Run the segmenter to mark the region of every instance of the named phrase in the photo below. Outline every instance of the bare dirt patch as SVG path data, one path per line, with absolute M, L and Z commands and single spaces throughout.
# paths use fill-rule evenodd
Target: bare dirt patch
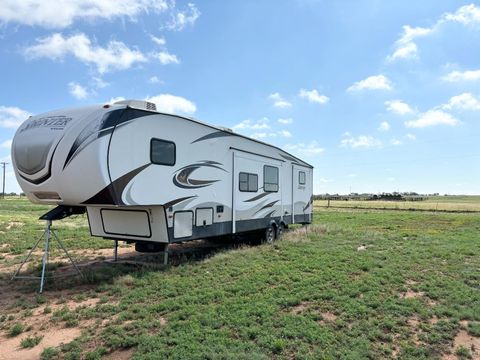
M 450 349 L 451 353 L 450 354 L 446 354 L 441 358 L 444 360 L 456 360 L 457 356 L 453 354 L 458 347 L 462 346 L 468 349 L 471 354 L 473 359 L 480 359 L 480 338 L 470 335 L 467 331 L 462 329 L 458 332 L 453 341 L 453 345 Z
M 105 356 L 104 359 L 111 360 L 128 360 L 132 358 L 134 353 L 134 349 L 132 348 L 124 350 L 117 350 Z
M 422 298 L 425 296 L 424 292 L 417 292 L 410 289 L 408 289 L 408 290 L 400 295 L 400 297 L 407 299 Z
M 303 312 L 308 309 L 311 304 L 310 302 L 301 302 L 301 303 L 291 308 L 290 312 L 293 314 L 299 314 Z
M 323 319 L 319 322 L 323 325 L 327 323 L 334 322 L 337 318 L 337 317 L 334 313 L 330 312 L 321 312 L 320 314 L 322 318 Z
M 39 359 L 43 350 L 48 347 L 56 347 L 70 342 L 81 335 L 81 329 L 77 328 L 50 328 L 48 331 L 42 332 L 43 338 L 37 346 L 29 349 L 23 349 L 20 345 L 22 339 L 32 334 L 30 332 L 14 338 L 0 337 L 0 347 L 3 351 L 0 351 L 0 360 L 22 359 L 27 360 Z

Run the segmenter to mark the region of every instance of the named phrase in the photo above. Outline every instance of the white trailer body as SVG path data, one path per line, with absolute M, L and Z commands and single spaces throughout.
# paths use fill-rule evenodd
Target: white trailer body
M 186 117 L 156 112 L 153 104 L 139 101 L 127 101 L 109 105 L 60 110 L 28 118 L 18 129 L 12 143 L 12 159 L 17 179 L 22 189 L 32 202 L 58 205 L 65 212 L 86 208 L 91 234 L 110 239 L 167 243 L 260 230 L 272 225 L 276 227 L 297 223 L 311 223 L 313 209 L 312 192 L 313 170 L 312 166 L 281 149 L 235 133 L 227 129 L 213 126 Z

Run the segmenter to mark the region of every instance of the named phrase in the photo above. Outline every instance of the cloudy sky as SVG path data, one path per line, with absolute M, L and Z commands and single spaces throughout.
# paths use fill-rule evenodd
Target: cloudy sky
M 0 9 L 0 68 L 2 83 L 0 90 L 0 160 L 10 162 L 10 144 L 16 128 L 27 116 L 59 108 L 109 102 L 119 98 L 150 99 L 162 110 L 187 114 L 203 121 L 232 128 L 236 131 L 279 146 L 315 165 L 314 193 L 331 193 L 403 191 L 480 194 L 480 55 L 480 3 L 443 0 L 403 1 L 356 0 L 222 1 L 122 0 L 3 0 Z M 7 191 L 19 191 L 10 164 L 7 168 Z

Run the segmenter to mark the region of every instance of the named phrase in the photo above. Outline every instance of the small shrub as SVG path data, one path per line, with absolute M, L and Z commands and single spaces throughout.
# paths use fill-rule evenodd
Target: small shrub
M 52 311 L 51 307 L 47 306 L 46 306 L 43 311 L 44 314 L 48 314 L 52 312 Z
M 135 281 L 134 277 L 132 275 L 128 274 L 127 274 L 115 280 L 115 284 L 121 286 L 125 286 L 129 287 L 133 285 Z
M 460 346 L 456 348 L 455 353 L 460 359 L 470 359 L 472 358 L 470 352 L 466 346 L 460 345 Z
M 47 298 L 43 295 L 42 294 L 38 294 L 36 297 L 36 303 L 39 304 L 43 304 L 47 302 Z
M 75 327 L 79 324 L 78 320 L 75 318 L 69 318 L 66 322 L 66 324 L 65 322 L 66 327 L 70 328 Z
M 48 347 L 44 349 L 41 354 L 40 357 L 41 360 L 48 360 L 52 359 L 58 355 L 59 354 L 59 350 L 55 348 L 51 347 Z
M 43 336 L 29 336 L 21 340 L 21 347 L 24 348 L 32 348 L 39 344 L 42 339 L 43 339 Z
M 24 331 L 24 325 L 21 323 L 15 323 L 10 329 L 8 333 L 9 338 L 10 337 L 14 337 L 18 335 Z
M 468 327 L 467 329 L 469 334 L 476 337 L 480 337 L 480 323 L 469 322 Z

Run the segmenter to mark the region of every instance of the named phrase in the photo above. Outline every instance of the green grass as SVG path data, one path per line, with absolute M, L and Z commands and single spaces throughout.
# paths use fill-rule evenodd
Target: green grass
M 14 337 L 19 335 L 20 334 L 25 330 L 25 326 L 21 323 L 15 323 L 10 329 L 8 332 L 8 336 L 10 337 Z
M 32 348 L 39 344 L 43 338 L 43 336 L 29 336 L 21 340 L 21 347 L 24 348 Z
M 98 294 L 100 300 L 95 306 L 73 309 L 58 307 L 48 316 L 60 326 L 76 326 L 88 320 L 94 320 L 77 340 L 66 346 L 45 350 L 42 358 L 55 357 L 60 350 L 62 357 L 96 359 L 115 350 L 134 348 L 134 359 L 176 359 L 272 359 L 385 359 L 397 355 L 404 359 L 435 359 L 453 351 L 462 359 L 471 355 L 461 348 L 452 348 L 452 343 L 464 319 L 468 322 L 467 330 L 471 336 L 479 336 L 480 308 L 480 213 L 446 213 L 341 209 L 316 209 L 313 226 L 293 230 L 273 245 L 247 246 L 214 254 L 204 260 L 184 263 L 161 270 L 104 267 L 90 280 L 91 293 L 85 291 L 85 285 L 79 286 L 76 294 L 69 293 L 69 298 L 80 300 Z M 19 203 L 18 210 L 0 211 L 0 220 L 8 224 L 8 216 L 22 219 L 27 224 L 19 229 L 16 236 L 8 235 L 10 244 L 25 251 L 31 243 L 31 226 L 41 228 L 32 217 L 41 212 L 37 207 Z M 60 224 L 59 229 L 73 238 L 69 245 L 79 248 L 111 246 L 107 241 L 90 238 L 84 224 L 74 231 Z M 45 302 L 32 291 L 17 308 L 27 309 Z M 8 327 L 14 321 L 6 319 L 1 323 Z M 359 245 L 366 245 L 366 251 L 356 251 Z

